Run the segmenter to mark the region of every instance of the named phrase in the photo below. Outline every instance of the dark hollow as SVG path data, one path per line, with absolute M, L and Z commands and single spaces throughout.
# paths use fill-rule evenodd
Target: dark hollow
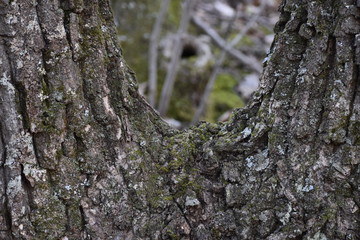
M 194 46 L 190 44 L 185 44 L 187 45 L 184 45 L 181 56 L 182 59 L 189 58 L 197 55 L 197 50 Z

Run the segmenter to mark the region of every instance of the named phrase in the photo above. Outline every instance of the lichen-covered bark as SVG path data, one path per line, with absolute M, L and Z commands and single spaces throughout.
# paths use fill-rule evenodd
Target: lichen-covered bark
M 1 127 L 1 215 L 0 219 L 1 239 L 108 239 L 118 236 L 131 236 L 133 212 L 130 199 L 132 192 L 130 175 L 132 170 L 127 167 L 129 160 L 126 153 L 141 137 L 138 133 L 147 130 L 155 140 L 160 137 L 167 127 L 162 123 L 154 112 L 150 111 L 137 92 L 134 76 L 123 61 L 116 41 L 108 1 L 1 1 L 1 8 L 0 79 L 1 109 L 0 119 Z
M 359 182 L 360 176 L 359 161 L 360 100 L 359 91 L 360 37 L 359 2 L 354 0 L 334 1 L 305 1 L 287 0 L 280 6 L 281 17 L 276 29 L 277 35 L 266 61 L 260 89 L 245 109 L 235 111 L 231 122 L 215 124 L 201 123 L 184 132 L 178 132 L 169 128 L 138 94 L 135 77 L 124 61 L 117 45 L 108 1 L 56 0 L 1 0 L 0 5 L 0 127 L 0 239 L 280 239 L 359 239 Z

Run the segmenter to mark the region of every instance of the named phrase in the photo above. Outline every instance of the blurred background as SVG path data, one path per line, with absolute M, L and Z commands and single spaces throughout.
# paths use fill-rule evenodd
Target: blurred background
M 262 63 L 274 37 L 273 28 L 278 19 L 278 7 L 281 0 L 112 0 L 113 11 L 124 56 L 128 64 L 136 73 L 141 92 L 152 106 L 172 125 L 177 128 L 184 128 L 203 119 L 210 122 L 225 121 L 229 118 L 232 109 L 242 107 L 257 88 L 262 67 Z

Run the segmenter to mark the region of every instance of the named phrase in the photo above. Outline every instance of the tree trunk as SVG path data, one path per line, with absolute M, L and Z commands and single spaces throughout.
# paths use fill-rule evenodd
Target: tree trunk
M 276 37 L 266 62 L 260 88 L 246 109 L 236 110 L 231 121 L 217 124 L 203 123 L 181 132 L 170 129 L 143 99 L 138 93 L 134 75 L 125 64 L 118 47 L 108 1 L 57 0 L 19 1 L 0 0 L 0 130 L 0 239 L 270 239 L 359 239 L 360 169 L 360 106 L 359 83 L 360 45 L 359 0 L 302 1 L 290 0 L 283 1 L 280 20 L 276 27 Z

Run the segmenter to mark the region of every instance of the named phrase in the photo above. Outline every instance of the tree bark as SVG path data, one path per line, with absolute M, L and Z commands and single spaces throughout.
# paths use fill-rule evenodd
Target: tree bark
M 276 37 L 266 61 L 260 88 L 246 108 L 236 110 L 230 122 L 215 124 L 203 123 L 181 132 L 170 129 L 138 93 L 135 77 L 122 58 L 117 42 L 108 0 L 81 1 L 27 0 L 12 1 L 2 0 L 0 4 L 0 130 L 0 239 L 280 239 L 359 239 L 360 169 L 360 105 L 359 84 L 360 42 L 359 3 L 353 0 L 335 1 L 284 1 L 280 7 L 281 16 L 276 28 Z

